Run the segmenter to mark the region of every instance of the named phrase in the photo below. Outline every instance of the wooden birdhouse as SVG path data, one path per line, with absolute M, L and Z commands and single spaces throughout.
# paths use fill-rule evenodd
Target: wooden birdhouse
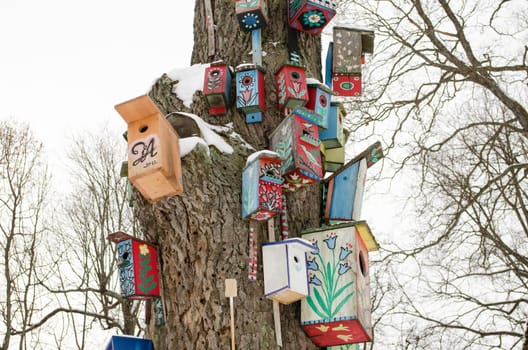
M 249 157 L 242 175 L 242 217 L 258 221 L 266 221 L 280 211 L 282 206 L 282 186 L 283 180 L 281 174 L 281 166 L 282 160 L 277 153 L 269 151 L 261 151 L 253 154 Z
M 344 165 L 345 161 L 345 147 L 327 149 L 322 143 L 321 145 L 321 149 L 323 165 L 323 170 L 326 172 L 334 172 L 340 169 Z
M 325 26 L 326 26 L 335 15 L 337 6 L 336 1 L 332 0 L 289 0 L 288 12 L 289 22 L 289 26 L 297 30 L 306 32 L 312 34 L 320 34 Z
M 308 101 L 308 94 L 305 69 L 301 66 L 293 64 L 285 64 L 275 73 L 275 80 L 277 91 L 278 105 L 283 115 L 287 115 L 285 109 L 292 109 L 299 106 L 304 106 Z
M 343 123 L 346 113 L 343 104 L 338 102 L 331 102 L 330 105 L 328 121 L 326 129 L 319 129 L 319 136 L 321 141 L 324 145 L 327 150 L 337 148 L 341 148 L 345 146 L 345 139 L 343 129 Z
M 264 82 L 265 70 L 260 66 L 253 64 L 243 64 L 236 67 L 236 92 L 237 100 L 236 104 L 237 108 L 245 114 L 247 123 L 262 122 L 262 113 L 266 110 Z
M 367 342 L 372 341 L 372 329 L 370 301 L 369 274 L 368 251 L 379 249 L 369 227 L 364 221 L 322 227 L 317 229 L 304 231 L 301 236 L 315 245 L 315 249 L 307 254 L 307 264 L 309 277 L 310 295 L 301 301 L 301 327 L 316 346 L 321 347 Z M 370 242 L 369 246 L 364 242 Z
M 111 337 L 111 338 L 105 349 L 106 350 L 154 350 L 153 344 L 152 340 L 135 337 L 131 336 L 123 335 L 115 335 Z
M 308 79 L 307 81 L 309 100 L 305 107 L 310 110 L 311 110 L 320 117 L 321 123 L 317 124 L 320 128 L 324 129 L 328 128 L 328 119 L 330 114 L 331 98 L 333 91 L 319 81 L 315 79 Z
M 362 79 L 361 75 L 357 75 L 342 73 L 332 73 L 332 88 L 335 94 L 335 95 L 345 97 L 357 97 L 362 95 Z
M 131 182 L 149 202 L 154 202 L 183 192 L 181 164 L 179 146 L 179 137 L 177 133 L 155 105 L 147 94 L 115 106 L 115 108 L 128 124 L 127 136 L 128 144 L 128 177 Z
M 322 167 L 320 151 L 320 142 L 318 136 L 318 127 L 311 123 L 292 113 L 282 121 L 276 129 L 270 134 L 270 142 L 272 150 L 278 153 L 283 160 L 281 167 L 284 180 L 283 190 L 288 191 L 297 191 L 305 186 L 319 182 L 322 177 Z
M 308 241 L 298 238 L 292 238 L 280 241 L 264 243 L 262 245 L 263 267 L 265 296 L 270 299 L 275 300 L 283 304 L 289 304 L 304 298 L 309 295 L 309 290 L 307 276 L 307 266 L 306 253 L 314 249 L 313 245 Z
M 155 298 L 160 296 L 160 288 L 158 266 L 158 254 L 156 246 L 122 232 L 115 232 L 106 238 L 115 243 L 118 257 L 119 279 L 122 296 L 129 299 L 140 300 Z
M 240 27 L 242 31 L 251 31 L 257 29 L 262 28 L 266 26 L 268 21 L 268 9 L 267 0 L 236 0 L 235 5 L 236 10 L 236 14 Z
M 325 220 L 329 223 L 337 221 L 351 221 L 360 219 L 362 205 L 366 174 L 367 169 L 383 157 L 381 146 L 380 142 L 376 142 L 356 157 L 339 169 L 333 174 L 324 180 L 324 190 L 326 194 L 325 215 Z
M 205 68 L 203 92 L 209 107 L 209 115 L 216 115 L 225 114 L 230 105 L 230 98 L 231 78 L 232 74 L 229 66 L 221 62 L 211 63 L 212 66 Z

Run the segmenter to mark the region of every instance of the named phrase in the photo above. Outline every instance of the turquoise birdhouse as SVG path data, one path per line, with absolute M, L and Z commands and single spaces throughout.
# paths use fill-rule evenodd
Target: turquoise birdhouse
M 254 64 L 243 64 L 235 67 L 236 77 L 236 99 L 237 97 L 236 107 L 245 114 L 247 123 L 262 122 L 262 113 L 266 110 L 264 82 L 265 72 L 264 68 Z
M 326 149 L 340 148 L 345 146 L 345 139 L 343 129 L 343 123 L 346 113 L 343 104 L 338 102 L 331 102 L 330 104 L 327 127 L 326 129 L 319 129 L 319 136 Z

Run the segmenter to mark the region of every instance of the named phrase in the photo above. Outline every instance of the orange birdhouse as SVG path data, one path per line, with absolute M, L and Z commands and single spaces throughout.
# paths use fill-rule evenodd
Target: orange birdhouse
M 128 177 L 131 182 L 149 202 L 154 202 L 183 192 L 180 154 L 179 147 L 179 138 L 178 134 L 156 106 L 149 96 L 145 95 L 114 106 L 128 124 L 127 138 L 128 142 Z

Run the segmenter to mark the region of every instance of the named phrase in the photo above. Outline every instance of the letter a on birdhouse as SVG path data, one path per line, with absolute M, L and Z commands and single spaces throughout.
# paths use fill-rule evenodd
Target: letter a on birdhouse
M 119 279 L 121 291 L 121 295 L 126 298 L 140 300 L 154 298 L 160 296 L 160 292 L 158 266 L 158 256 L 157 247 L 149 243 L 129 235 L 123 232 L 115 232 L 106 238 L 115 243 L 118 257 Z

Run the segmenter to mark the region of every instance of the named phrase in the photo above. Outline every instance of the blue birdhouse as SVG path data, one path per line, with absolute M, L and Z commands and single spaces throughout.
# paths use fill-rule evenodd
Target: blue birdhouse
M 154 350 L 154 348 L 152 340 L 148 339 L 139 338 L 130 336 L 119 335 L 115 335 L 111 337 L 111 338 L 105 349 L 106 350 Z
M 254 64 L 243 64 L 235 67 L 236 77 L 236 92 L 237 100 L 236 107 L 245 114 L 247 123 L 262 122 L 262 113 L 266 110 L 264 82 L 265 72 L 264 68 Z
M 308 102 L 305 106 L 307 109 L 311 110 L 320 117 L 320 122 L 316 124 L 321 128 L 324 129 L 328 128 L 328 119 L 330 111 L 331 102 L 331 98 L 333 91 L 319 81 L 315 79 L 307 79 L 308 93 L 309 98 Z
M 326 129 L 319 129 L 319 136 L 321 141 L 324 145 L 327 150 L 331 149 L 344 147 L 345 143 L 345 139 L 343 129 L 343 123 L 346 113 L 342 103 L 336 102 L 331 102 L 330 105 L 328 121 Z
M 266 221 L 275 215 L 281 210 L 282 204 L 282 186 L 283 180 L 281 174 L 281 166 L 282 160 L 277 153 L 269 151 L 260 151 L 251 155 L 248 159 L 242 175 L 242 217 L 258 221 Z

